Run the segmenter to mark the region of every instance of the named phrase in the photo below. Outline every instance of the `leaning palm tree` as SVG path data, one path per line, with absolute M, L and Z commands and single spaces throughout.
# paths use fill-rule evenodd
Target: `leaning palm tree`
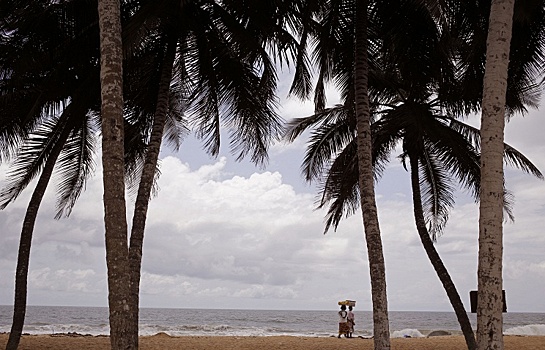
M 1 205 L 2 209 L 17 197 L 26 186 L 34 174 L 41 173 L 29 203 L 23 223 L 19 248 L 17 265 L 13 321 L 6 349 L 16 349 L 19 341 L 23 326 L 26 306 L 27 282 L 28 266 L 32 236 L 39 207 L 57 162 L 59 171 L 64 179 L 59 188 L 58 214 L 62 213 L 63 209 L 69 210 L 78 196 L 87 177 L 93 167 L 92 157 L 93 153 L 94 136 L 87 132 L 92 129 L 92 118 L 84 118 L 81 124 L 75 125 L 73 121 L 82 120 L 73 116 L 78 113 L 76 103 L 72 102 L 63 112 L 59 119 L 44 123 L 39 129 L 31 134 L 21 148 L 8 174 L 11 183 L 0 192 Z
M 158 83 L 156 93 L 144 95 L 137 89 L 131 90 L 130 86 L 142 86 L 138 84 L 128 84 L 127 99 L 137 118 L 148 117 L 152 124 L 143 170 L 140 177 L 129 247 L 130 274 L 131 334 L 133 344 L 137 344 L 138 324 L 138 301 L 143 240 L 147 208 L 157 164 L 169 99 L 169 86 L 175 86 L 176 95 L 181 98 L 189 123 L 196 127 L 198 136 L 205 140 L 205 147 L 213 156 L 219 153 L 221 124 L 226 123 L 231 134 L 232 151 L 241 159 L 249 154 L 254 163 L 266 162 L 268 144 L 280 134 L 281 126 L 274 110 L 275 100 L 276 75 L 273 62 L 266 49 L 271 48 L 281 60 L 287 55 L 294 54 L 297 43 L 287 29 L 295 30 L 289 20 L 296 10 L 299 2 L 286 2 L 284 9 L 273 3 L 269 4 L 268 11 L 248 5 L 243 6 L 237 1 L 226 1 L 221 3 L 181 3 L 167 0 L 159 3 L 155 1 L 143 1 L 133 8 L 124 30 L 124 37 L 132 51 L 127 60 L 127 66 L 137 69 L 151 57 L 159 57 L 159 64 L 153 69 L 143 69 L 143 75 Z M 156 102 L 153 114 L 142 110 L 146 99 L 152 99 Z M 137 74 L 136 80 L 142 79 L 142 74 Z
M 46 49 L 64 43 L 70 36 L 70 26 L 60 27 L 58 18 L 76 8 L 61 11 L 46 4 L 32 2 L 24 6 L 5 2 L 2 8 L 1 30 L 5 33 L 1 40 L 0 68 L 2 78 L 0 82 L 0 116 L 3 120 L 0 137 L 3 151 L 16 154 L 8 175 L 8 184 L 0 194 L 2 208 L 14 201 L 35 176 L 41 174 L 28 206 L 22 229 L 17 264 L 13 321 L 6 349 L 17 349 L 25 318 L 28 268 L 31 241 L 38 209 L 56 164 L 61 180 L 58 189 L 57 216 L 68 215 L 93 168 L 93 152 L 96 127 L 93 116 L 87 113 L 96 103 L 96 95 L 92 93 L 93 80 L 89 78 L 95 71 L 91 60 L 82 61 L 80 65 L 72 65 L 56 51 Z M 81 37 L 79 41 L 81 52 L 85 53 L 86 38 Z M 49 18 L 41 22 L 41 32 L 34 24 L 38 18 Z M 23 8 L 28 16 L 21 16 Z M 80 7 L 76 10 L 86 10 Z

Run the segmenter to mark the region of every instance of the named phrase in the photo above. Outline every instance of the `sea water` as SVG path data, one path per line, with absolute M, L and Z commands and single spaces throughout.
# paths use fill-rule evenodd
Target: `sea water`
M 250 310 L 180 309 L 168 309 L 140 308 L 139 335 L 151 335 L 163 332 L 173 336 L 189 335 L 194 336 L 270 336 L 281 335 L 319 337 L 336 336 L 338 324 L 337 310 L 317 311 Z M 70 307 L 48 306 L 28 306 L 23 332 L 32 334 L 75 333 L 95 335 L 109 335 L 108 309 L 104 307 Z M 454 334 L 462 334 L 454 312 L 401 312 L 389 311 L 391 337 L 423 337 L 433 331 L 442 330 Z M 538 335 L 545 336 L 545 313 L 514 313 L 504 313 L 504 334 L 513 335 Z M 355 311 L 356 323 L 354 335 L 368 337 L 372 335 L 372 313 L 368 311 Z M 0 332 L 9 332 L 11 327 L 13 306 L 0 306 Z M 468 314 L 474 328 L 476 324 L 475 314 Z

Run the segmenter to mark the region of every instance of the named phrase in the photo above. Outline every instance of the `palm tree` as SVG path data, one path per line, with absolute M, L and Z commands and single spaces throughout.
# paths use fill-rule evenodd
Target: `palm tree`
M 502 220 L 503 192 L 504 177 L 501 151 L 504 138 L 506 92 L 507 88 L 509 57 L 513 22 L 514 0 L 492 1 L 488 32 L 485 72 L 483 83 L 482 116 L 481 121 L 482 148 L 481 163 L 481 198 L 479 210 L 479 249 L 478 274 L 477 331 L 477 342 L 479 350 L 492 349 L 503 349 L 502 280 L 503 232 Z
M 375 197 L 372 155 L 371 124 L 371 118 L 368 89 L 368 79 L 369 69 L 367 53 L 368 49 L 368 1 L 356 1 L 354 29 L 355 33 L 354 76 L 354 101 L 357 132 L 356 136 L 360 197 L 362 214 L 369 261 L 373 310 L 373 324 L 374 346 L 375 350 L 390 350 L 390 341 L 385 268 L 381 236 Z
M 155 175 L 169 98 L 169 86 L 174 85 L 178 95 L 182 97 L 189 122 L 197 126 L 198 136 L 205 138 L 205 146 L 212 155 L 218 155 L 220 143 L 220 123 L 224 118 L 230 127 L 233 148 L 238 154 L 238 160 L 249 154 L 253 162 L 262 163 L 266 161 L 267 148 L 271 140 L 277 137 L 281 130 L 279 119 L 274 111 L 276 79 L 274 66 L 265 48 L 273 47 L 280 59 L 287 54 L 295 52 L 296 42 L 288 31 L 288 20 L 297 6 L 297 2 L 286 2 L 286 9 L 271 3 L 266 14 L 263 8 L 246 5 L 241 7 L 240 2 L 182 3 L 167 0 L 160 3 L 146 1 L 136 7 L 126 25 L 125 38 L 141 52 L 148 50 L 154 56 L 164 57 L 158 68 L 149 71 L 161 72 L 160 77 L 150 79 L 159 82 L 157 93 L 145 97 L 136 89 L 127 94 L 135 93 L 137 97 L 128 99 L 130 105 L 135 104 L 136 111 L 147 103 L 140 101 L 155 97 L 156 103 L 151 132 L 137 196 L 129 249 L 130 273 L 131 333 L 133 343 L 137 343 L 138 325 L 138 302 L 142 249 L 147 208 Z M 155 41 L 147 40 L 146 36 L 160 39 Z M 127 60 L 129 65 L 135 53 Z M 162 43 L 157 47 L 153 47 L 155 42 Z M 132 66 L 137 68 L 139 60 Z
M 332 80 L 337 84 L 344 99 L 351 101 L 357 114 L 358 142 L 359 167 L 361 192 L 365 194 L 361 198 L 362 215 L 366 243 L 368 251 L 373 309 L 374 345 L 376 349 L 390 349 L 390 343 L 384 260 L 374 193 L 374 182 L 372 173 L 370 120 L 368 88 L 369 64 L 367 54 L 369 48 L 367 35 L 368 29 L 368 14 L 372 12 L 379 2 L 355 1 L 339 1 L 319 1 L 311 15 L 304 17 L 305 29 L 301 38 L 301 49 L 306 50 L 308 46 L 307 41 L 316 41 L 312 56 L 318 72 L 318 78 L 314 94 L 315 109 L 319 114 L 325 107 L 325 85 Z M 310 77 L 306 66 L 308 62 L 306 55 L 298 55 L 295 78 L 290 92 L 295 94 L 299 97 L 306 98 L 311 91 Z
M 112 349 L 130 349 L 135 348 L 128 334 L 131 314 L 129 300 L 129 274 L 126 211 L 125 198 L 124 169 L 124 150 L 123 87 L 123 75 L 122 66 L 123 60 L 120 4 L 119 0 L 98 0 L 98 13 L 100 33 L 100 64 L 101 68 L 100 79 L 101 85 L 102 153 L 104 197 L 104 219 L 105 225 L 106 259 L 108 271 L 108 292 L 110 323 L 110 341 Z
M 31 198 L 24 218 L 20 241 L 17 266 L 13 321 L 6 349 L 16 349 L 18 345 L 23 328 L 26 306 L 28 266 L 32 236 L 39 207 L 57 161 L 61 164 L 60 171 L 64 172 L 65 184 L 70 184 L 60 191 L 64 192 L 59 201 L 60 207 L 66 206 L 71 207 L 70 201 L 75 200 L 80 193 L 83 182 L 76 184 L 71 184 L 72 179 L 85 179 L 92 167 L 92 140 L 87 139 L 86 135 L 87 125 L 74 125 L 73 114 L 79 113 L 74 102 L 65 108 L 59 120 L 52 123 L 45 123 L 41 129 L 32 134 L 22 148 L 17 159 L 12 166 L 12 170 L 9 177 L 15 180 L 0 192 L 2 209 L 16 198 L 32 177 L 30 174 L 38 172 L 37 168 L 43 167 L 41 174 Z
M 27 279 L 31 240 L 38 209 L 55 166 L 62 179 L 58 187 L 57 218 L 69 213 L 93 168 L 94 130 L 94 116 L 86 112 L 96 104 L 96 94 L 92 93 L 93 79 L 88 78 L 94 74 L 92 61 L 88 60 L 79 65 L 71 65 L 66 58 L 54 50 L 47 49 L 65 42 L 72 34 L 70 24 L 62 28 L 58 19 L 69 12 L 86 11 L 84 7 L 69 7 L 59 11 L 59 7 L 32 2 L 24 6 L 3 2 L 1 28 L 6 35 L 2 37 L 0 65 L 2 78 L 0 82 L 0 115 L 2 119 L 1 137 L 2 149 L 7 154 L 18 152 L 8 175 L 8 184 L 0 194 L 0 205 L 2 209 L 17 198 L 22 191 L 36 175 L 41 174 L 27 209 L 22 229 L 17 265 L 13 321 L 6 349 L 16 349 L 22 332 L 26 308 Z M 87 38 L 80 37 L 80 53 L 86 53 Z M 30 23 L 35 23 L 40 19 L 42 32 Z M 27 16 L 20 16 L 23 9 L 27 12 Z
M 325 84 L 332 80 L 338 88 L 344 104 L 352 113 L 353 130 L 357 130 L 358 162 L 353 164 L 360 168 L 356 174 L 361 178 L 359 182 L 361 197 L 359 197 L 368 249 L 372 288 L 374 317 L 374 336 L 376 348 L 389 348 L 389 333 L 384 262 L 374 192 L 371 150 L 370 113 L 369 94 L 373 95 L 373 74 L 379 70 L 372 68 L 378 60 L 390 59 L 396 62 L 400 61 L 400 51 L 405 57 L 405 66 L 397 65 L 406 72 L 415 65 L 406 55 L 430 51 L 426 40 L 434 36 L 437 31 L 435 22 L 425 18 L 421 27 L 418 21 L 425 15 L 430 17 L 424 2 L 416 1 L 366 2 L 356 1 L 327 1 L 318 19 L 318 31 L 310 33 L 316 41 L 316 48 L 313 54 L 318 70 L 318 79 L 315 91 L 315 107 L 317 114 L 325 111 Z M 425 40 L 410 42 L 417 45 L 409 46 L 407 41 L 395 39 L 407 32 L 418 32 Z M 392 13 L 398 14 L 399 20 L 393 20 Z M 391 11 L 392 7 L 399 11 Z M 407 50 L 402 49 L 403 44 Z
M 139 289 L 141 265 L 142 249 L 146 218 L 148 206 L 154 183 L 157 170 L 157 165 L 160 148 L 163 137 L 169 106 L 170 85 L 172 78 L 172 70 L 176 53 L 176 41 L 170 40 L 167 46 L 161 70 L 161 74 L 157 96 L 156 110 L 154 115 L 152 129 L 146 151 L 143 168 L 139 181 L 138 191 L 136 199 L 130 236 L 129 257 L 130 282 L 129 287 L 129 302 L 131 305 L 132 314 L 130 327 L 131 331 L 130 336 L 133 337 L 132 343 L 138 348 L 138 331 Z
M 503 348 L 501 302 L 502 238 L 501 201 L 499 180 L 503 183 L 503 169 L 501 161 L 492 156 L 492 149 L 498 150 L 503 141 L 504 117 L 512 115 L 516 112 L 525 112 L 527 106 L 536 106 L 543 81 L 539 79 L 543 72 L 543 54 L 545 47 L 545 22 L 543 18 L 545 11 L 545 3 L 540 0 L 535 1 L 513 2 L 494 1 L 451 3 L 455 15 L 454 26 L 454 37 L 460 38 L 460 42 L 454 48 L 460 64 L 462 84 L 458 92 L 464 101 L 465 110 L 478 112 L 482 102 L 482 114 L 481 127 L 483 139 L 482 168 L 482 190 L 487 197 L 483 197 L 480 206 L 479 233 L 479 261 L 478 274 L 479 278 L 478 323 L 477 328 L 479 348 Z

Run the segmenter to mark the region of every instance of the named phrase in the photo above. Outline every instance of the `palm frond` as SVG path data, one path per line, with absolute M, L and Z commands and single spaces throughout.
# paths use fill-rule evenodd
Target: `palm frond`
M 355 213 L 360 208 L 360 199 L 358 182 L 359 174 L 356 149 L 356 143 L 352 142 L 334 159 L 331 165 L 325 173 L 326 175 L 319 191 L 322 193 L 318 208 L 322 208 L 328 205 L 328 210 L 325 219 L 324 235 L 332 227 L 336 230 L 341 220 Z
M 454 204 L 454 200 L 453 193 L 455 189 L 449 176 L 448 172 L 437 158 L 437 156 L 431 152 L 425 152 L 419 159 L 421 178 L 420 184 L 422 191 L 422 201 L 424 208 L 425 219 L 428 226 L 428 231 L 434 241 L 441 234 L 448 220 L 450 210 Z
M 514 195 L 511 191 L 507 190 L 504 185 L 504 189 L 503 204 L 504 213 L 506 216 L 506 220 L 513 222 L 515 221 L 513 210 L 515 199 Z
M 519 169 L 536 177 L 543 180 L 543 175 L 537 167 L 525 156 L 520 152 L 508 144 L 504 144 L 504 159 L 505 163 Z
M 77 116 L 80 122 L 73 130 L 71 135 L 67 141 L 57 162 L 57 172 L 59 180 L 57 186 L 57 198 L 55 219 L 59 219 L 63 216 L 68 217 L 81 193 L 85 186 L 86 180 L 93 174 L 95 167 L 94 159 L 98 132 L 97 117 L 90 115 L 85 115 L 81 116 Z
M 327 167 L 329 161 L 337 156 L 354 138 L 353 129 L 345 122 L 343 117 L 344 109 L 338 108 L 329 110 L 330 116 L 334 117 L 319 126 L 310 133 L 307 149 L 301 168 L 307 181 L 312 181 L 318 179 L 323 172 Z
M 64 111 L 59 118 L 54 118 L 44 121 L 36 131 L 30 134 L 19 151 L 17 157 L 10 167 L 7 173 L 7 184 L 0 192 L 0 209 L 4 209 L 8 204 L 15 200 L 28 185 L 40 172 L 53 149 L 58 142 L 64 143 L 68 137 L 67 132 L 63 133 L 70 115 L 70 104 Z M 60 139 L 61 133 L 67 135 L 62 139 Z

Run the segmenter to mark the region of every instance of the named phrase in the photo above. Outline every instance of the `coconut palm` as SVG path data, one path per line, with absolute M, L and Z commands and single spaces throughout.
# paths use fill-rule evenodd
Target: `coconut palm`
M 513 115 L 513 110 L 524 110 L 525 105 L 535 104 L 538 94 L 532 95 L 532 90 L 540 92 L 539 77 L 542 73 L 545 39 L 544 21 L 545 5 L 543 1 L 489 1 L 470 4 L 460 4 L 456 27 L 462 39 L 458 52 L 463 70 L 462 76 L 468 83 L 462 86 L 465 101 L 473 101 L 473 106 L 482 107 L 481 130 L 483 138 L 481 165 L 482 189 L 483 197 L 480 204 L 479 231 L 479 262 L 478 271 L 477 334 L 479 349 L 492 348 L 503 348 L 502 321 L 502 230 L 501 201 L 498 196 L 503 179 L 503 166 L 497 155 L 503 141 L 504 117 Z M 530 88 L 527 99 L 514 103 L 518 99 L 513 94 L 513 86 Z M 482 83 L 471 86 L 470 82 L 476 80 Z M 468 18 L 463 15 L 471 14 Z
M 493 1 L 490 11 L 487 45 L 487 55 L 483 85 L 481 132 L 483 138 L 481 164 L 481 200 L 479 210 L 479 243 L 478 278 L 477 329 L 477 342 L 479 350 L 492 349 L 503 349 L 502 280 L 503 233 L 502 212 L 502 188 L 504 179 L 501 149 L 504 137 L 505 115 L 505 106 L 508 77 L 508 64 L 513 22 L 514 1 Z
M 390 349 L 389 327 L 384 260 L 374 192 L 374 182 L 372 173 L 370 121 L 368 87 L 368 46 L 368 16 L 376 6 L 380 7 L 379 3 L 364 1 L 342 1 L 325 1 L 319 5 L 315 18 L 307 18 L 312 23 L 307 25 L 308 31 L 308 37 L 302 36 L 301 48 L 307 48 L 306 39 L 316 42 L 312 55 L 318 74 L 315 92 L 315 107 L 318 112 L 325 107 L 325 84 L 332 80 L 336 82 L 344 99 L 349 99 L 355 106 L 358 133 L 359 181 L 360 191 L 365 194 L 361 197 L 362 216 L 368 253 L 373 307 L 374 349 Z M 306 97 L 310 91 L 308 80 L 303 74 L 296 74 L 292 92 L 301 97 Z M 298 68 L 305 65 L 304 57 L 298 57 Z
M 68 59 L 54 50 L 47 50 L 47 47 L 56 47 L 70 36 L 70 26 L 61 28 L 57 19 L 67 13 L 50 8 L 40 3 L 31 3 L 24 7 L 27 16 L 21 16 L 22 8 L 3 1 L 1 28 L 4 34 L 0 42 L 1 50 L 0 114 L 2 119 L 1 141 L 3 154 L 16 156 L 8 175 L 8 184 L 0 194 L 2 209 L 15 199 L 34 177 L 41 173 L 27 210 L 23 224 L 17 264 L 13 321 L 7 348 L 17 349 L 23 326 L 26 307 L 26 288 L 30 247 L 37 212 L 55 166 L 61 178 L 58 189 L 57 216 L 68 215 L 93 167 L 93 159 L 95 121 L 92 115 L 87 113 L 96 103 L 92 89 L 93 81 L 89 78 L 94 70 L 91 60 L 79 65 L 67 64 Z M 80 53 L 86 53 L 85 46 L 88 38 L 80 37 Z M 43 31 L 37 30 L 34 25 L 39 17 L 43 20 L 39 23 Z M 48 18 L 40 17 L 46 9 L 50 12 Z M 85 9 L 68 8 L 67 12 Z M 2 161 L 10 161 L 8 156 Z
M 110 328 L 110 341 L 112 349 L 133 349 L 129 335 L 129 328 L 132 305 L 128 304 L 129 288 L 129 274 L 126 211 L 124 173 L 124 156 L 123 81 L 123 57 L 120 0 L 98 0 L 98 16 L 100 32 L 100 62 L 102 141 L 102 163 L 103 167 L 104 211 L 106 258 L 108 274 L 108 292 Z
M 360 178 L 361 205 L 366 241 L 368 246 L 373 300 L 375 349 L 389 348 L 389 333 L 384 263 L 374 192 L 372 163 L 370 121 L 371 119 L 369 95 L 377 94 L 373 75 L 379 71 L 374 67 L 379 60 L 389 59 L 407 74 L 416 65 L 411 59 L 417 57 L 430 69 L 437 69 L 444 59 L 438 55 L 429 55 L 430 49 L 436 47 L 434 42 L 437 31 L 436 24 L 428 12 L 425 2 L 417 1 L 364 2 L 344 1 L 327 1 L 318 19 L 318 28 L 312 39 L 316 41 L 315 49 L 312 55 L 318 71 L 318 79 L 315 91 L 315 108 L 318 114 L 325 111 L 325 85 L 332 80 L 337 87 L 345 106 L 352 111 L 353 130 L 357 130 L 359 162 L 354 164 L 361 168 L 357 173 Z M 433 75 L 435 71 L 421 70 L 412 70 L 413 75 Z M 423 40 L 414 41 L 409 34 L 418 33 Z M 400 60 L 399 52 L 403 52 L 405 60 Z
M 160 3 L 147 1 L 142 1 L 126 24 L 127 41 L 136 43 L 137 50 L 155 52 L 167 51 L 159 56 L 164 58 L 156 72 L 160 72 L 159 87 L 153 125 L 135 206 L 129 252 L 131 281 L 130 285 L 132 317 L 133 343 L 137 342 L 138 301 L 142 248 L 147 208 L 163 132 L 164 116 L 168 102 L 168 91 L 173 79 L 178 92 L 182 96 L 189 121 L 197 128 L 197 135 L 205 140 L 205 146 L 212 155 L 218 155 L 220 143 L 220 122 L 225 121 L 231 134 L 232 151 L 241 159 L 249 154 L 253 162 L 260 163 L 266 161 L 267 147 L 281 130 L 279 120 L 274 110 L 276 79 L 274 65 L 266 49 L 270 47 L 280 60 L 295 52 L 297 42 L 288 31 L 294 25 L 288 23 L 299 2 L 262 3 L 257 7 L 235 1 L 201 3 L 164 1 Z M 138 97 L 127 100 L 142 104 Z M 155 42 L 164 43 L 154 47 Z M 157 39 L 149 41 L 148 36 Z M 269 6 L 266 12 L 263 6 Z M 134 57 L 134 52 L 128 62 Z
M 58 164 L 58 172 L 62 174 L 63 181 L 59 189 L 60 196 L 57 206 L 69 210 L 79 194 L 87 176 L 93 167 L 92 158 L 94 137 L 87 132 L 93 128 L 87 123 L 92 122 L 92 118 L 86 118 L 78 125 L 74 125 L 74 121 L 79 120 L 72 115 L 83 112 L 77 110 L 77 102 L 73 102 L 65 108 L 59 120 L 44 123 L 36 132 L 32 133 L 24 144 L 8 175 L 13 181 L 0 194 L 2 208 L 12 201 L 28 183 L 34 173 L 40 173 L 37 169 L 41 168 L 41 174 L 35 188 L 28 206 L 23 223 L 17 263 L 15 295 L 13 321 L 9 339 L 6 349 L 16 349 L 19 341 L 23 326 L 26 306 L 28 264 L 33 230 L 40 204 L 56 164 Z
M 545 3 L 541 0 L 518 2 L 489 1 L 451 4 L 456 8 L 454 24 L 455 34 L 460 40 L 455 50 L 461 67 L 461 79 L 463 83 L 458 91 L 464 100 L 466 110 L 472 109 L 478 113 L 482 103 L 482 113 L 481 128 L 483 139 L 483 149 L 481 161 L 482 171 L 483 194 L 487 194 L 480 202 L 478 289 L 477 329 L 479 349 L 492 348 L 503 348 L 501 295 L 502 291 L 502 226 L 500 186 L 503 182 L 503 167 L 497 151 L 503 142 L 504 117 L 512 116 L 514 112 L 525 111 L 526 106 L 536 106 L 541 89 L 545 42 Z M 526 89 L 524 94 L 518 93 Z
M 375 350 L 384 349 L 390 349 L 390 340 L 385 267 L 375 194 L 372 161 L 371 116 L 368 90 L 369 68 L 367 51 L 369 46 L 367 33 L 368 29 L 368 1 L 356 1 L 354 20 L 355 41 L 354 46 L 354 98 L 356 125 L 357 132 L 356 136 L 359 185 L 361 208 L 368 254 L 373 308 L 373 324 L 374 346 Z

